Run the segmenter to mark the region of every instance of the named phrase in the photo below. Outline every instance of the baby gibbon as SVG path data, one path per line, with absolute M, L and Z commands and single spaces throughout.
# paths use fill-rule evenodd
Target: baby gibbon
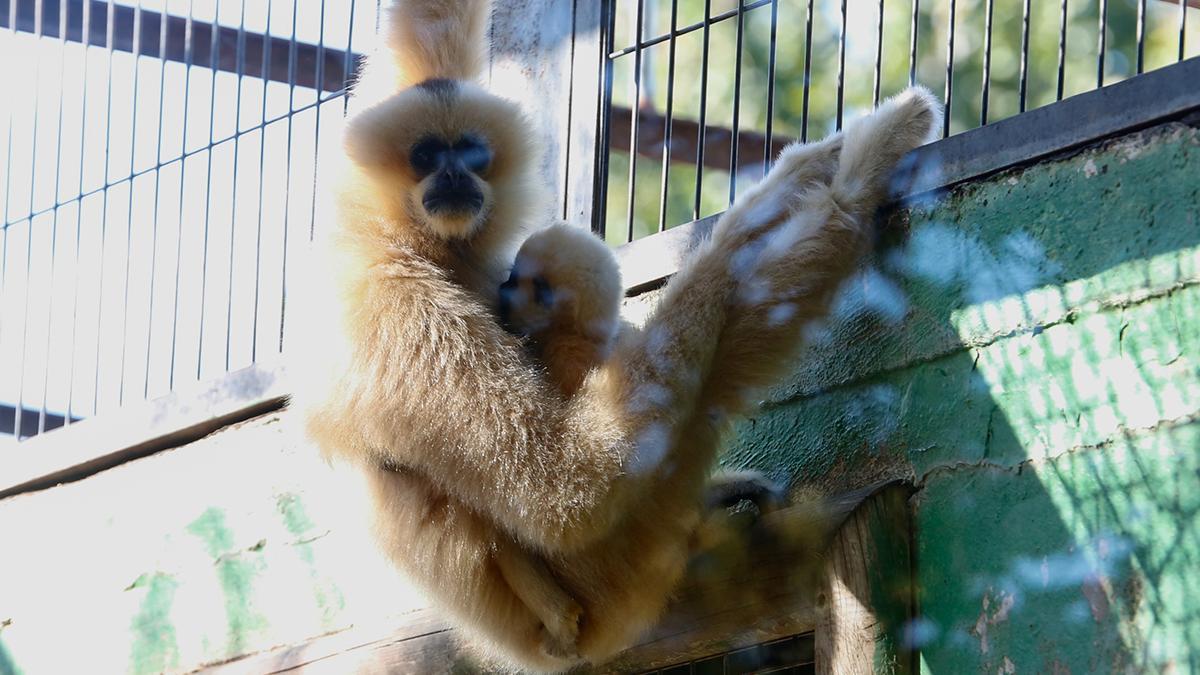
M 524 242 L 518 252 L 509 277 L 499 288 L 499 312 L 501 321 L 511 332 L 530 338 L 537 356 L 546 367 L 551 380 L 567 398 L 577 391 L 587 373 L 607 357 L 621 327 L 620 306 L 623 291 L 618 264 L 611 248 L 588 230 L 558 222 L 534 234 Z
M 686 570 L 692 536 L 700 520 L 709 472 L 730 419 L 746 411 L 754 393 L 781 380 L 802 343 L 803 326 L 826 313 L 832 295 L 872 238 L 872 219 L 898 161 L 937 130 L 940 108 L 929 92 L 912 88 L 823 142 L 785 148 L 769 174 L 729 209 L 664 290 L 661 300 L 643 328 L 624 328 L 567 397 L 497 317 L 498 298 L 524 224 L 546 221 L 537 190 L 533 131 L 517 107 L 472 83 L 485 59 L 488 4 L 483 0 L 406 0 L 387 10 L 385 49 L 367 59 L 345 132 L 346 167 L 336 186 L 338 217 L 318 251 L 325 264 L 310 276 L 316 287 L 305 303 L 308 322 L 293 403 L 325 456 L 347 461 L 363 472 L 369 485 L 378 543 L 400 569 L 423 587 L 474 644 L 501 664 L 539 671 L 562 671 L 584 661 L 598 664 L 631 645 L 658 619 Z

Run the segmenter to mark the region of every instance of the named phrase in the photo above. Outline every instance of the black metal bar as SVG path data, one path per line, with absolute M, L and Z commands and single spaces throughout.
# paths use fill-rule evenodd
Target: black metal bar
M 62 142 L 64 83 L 66 68 L 66 61 L 64 57 L 59 63 L 59 89 L 56 131 L 54 193 L 55 202 L 59 193 L 62 161 L 59 161 L 62 149 Z M 44 433 L 46 429 L 46 417 L 48 410 L 49 372 L 49 349 L 47 349 L 43 370 L 42 401 L 38 416 L 38 433 Z M 49 287 L 53 290 L 57 256 L 57 239 L 59 210 L 55 209 L 52 215 L 51 228 L 49 274 Z M 53 309 L 55 293 L 49 292 L 47 302 L 47 336 L 53 335 Z M 59 27 L 60 39 L 60 49 L 65 54 L 65 40 L 61 36 L 65 31 L 66 11 L 60 11 Z
M 149 282 L 147 330 L 146 362 L 145 366 L 143 398 L 148 398 L 153 339 L 154 291 L 155 287 L 157 262 L 157 245 L 159 218 L 159 206 L 161 197 L 162 142 L 163 124 L 165 73 L 167 60 L 160 59 L 159 99 L 157 120 L 156 161 L 154 171 L 154 199 L 152 221 L 152 242 L 150 260 L 151 264 Z M 166 54 L 168 37 L 167 22 L 160 21 L 158 26 L 159 54 Z M 179 159 L 181 172 L 186 157 L 182 155 Z M 131 175 L 130 185 L 131 189 L 135 178 Z
M 1188 4 L 1186 0 L 1179 0 L 1179 26 L 1178 51 L 1177 60 L 1182 62 L 1185 58 L 1186 27 L 1187 23 L 1187 6 Z
M 635 0 L 637 4 L 635 19 L 635 40 L 639 43 L 634 55 L 634 71 L 633 76 L 634 94 L 631 107 L 631 143 L 629 153 L 629 163 L 627 213 L 627 234 L 626 241 L 632 241 L 634 237 L 634 214 L 636 195 L 637 138 L 639 130 L 638 115 L 641 105 L 642 67 L 643 50 L 641 43 L 643 28 L 645 0 Z
M 700 21 L 678 29 L 644 40 L 636 40 L 634 44 L 618 50 L 608 51 L 607 56 L 613 59 L 633 53 L 639 48 L 645 49 L 668 41 L 672 38 L 677 38 L 739 16 L 739 9 L 735 8 L 716 15 L 712 15 L 710 19 Z M 743 11 L 747 12 L 773 3 L 776 0 L 755 0 L 744 4 Z
M 708 20 L 711 16 L 711 0 L 704 0 L 704 22 L 702 44 L 701 82 L 698 120 L 700 136 L 697 147 L 696 166 L 696 176 L 693 215 L 693 221 L 700 218 L 704 156 L 706 115 L 710 35 L 710 24 Z
M 127 244 L 123 290 L 122 327 L 120 370 L 121 375 L 118 388 L 118 406 L 124 401 L 125 373 L 126 357 L 127 353 L 130 264 L 132 248 L 133 198 L 134 183 L 131 179 L 128 187 L 127 214 Z M 135 44 L 131 54 L 133 54 L 131 72 L 133 81 L 132 102 L 131 138 L 136 147 L 137 108 L 139 81 L 138 67 L 140 60 L 139 50 L 140 34 L 138 27 L 141 17 L 141 4 L 140 0 L 134 11 L 134 28 Z M 131 146 L 129 169 L 131 175 L 134 171 L 136 148 Z M 82 180 L 79 191 L 82 192 Z M 66 416 L 69 424 L 70 415 Z M 82 154 L 80 164 L 82 168 Z
M 778 0 L 773 0 L 769 45 L 768 74 L 768 91 L 764 135 L 765 139 L 764 150 L 764 174 L 769 170 L 773 162 L 774 156 L 771 150 L 773 138 L 773 124 L 775 93 L 775 85 L 777 50 Z
M 607 56 L 612 51 L 614 20 L 613 3 L 607 0 L 600 3 L 598 77 L 598 82 L 603 89 L 597 98 L 595 162 L 593 176 L 593 200 L 592 229 L 603 239 L 606 234 L 608 179 L 611 137 L 611 124 L 609 116 L 612 102 L 613 68 L 612 60 Z
M 847 0 L 841 0 L 841 20 L 839 38 L 839 61 L 837 77 L 835 130 L 841 131 L 843 125 L 845 70 L 845 56 L 847 37 Z
M 1060 101 L 1064 98 L 1065 76 L 1065 63 L 1068 15 L 1068 0 L 1061 0 L 1060 19 L 1060 31 L 1058 49 L 1058 58 L 1057 91 L 1056 100 Z
M 170 363 L 168 375 L 168 389 L 174 390 L 174 382 L 177 347 L 178 342 L 177 337 L 179 314 L 179 295 L 182 261 L 182 243 L 184 228 L 184 210 L 186 186 L 186 162 L 180 162 L 179 201 L 177 228 L 173 314 L 172 319 Z M 184 89 L 182 104 L 183 110 L 182 129 L 180 147 L 180 156 L 187 152 L 187 137 L 189 112 L 190 78 L 194 57 L 193 44 L 193 20 L 194 0 L 188 0 L 188 12 L 185 27 Z
M 260 62 L 279 62 L 295 45 L 297 61 L 301 64 L 296 77 L 296 85 L 315 89 L 317 85 L 316 71 L 318 58 L 326 72 L 323 85 L 328 92 L 344 90 L 362 55 L 353 55 L 354 68 L 343 65 L 350 59 L 341 50 L 319 49 L 317 45 L 296 43 L 291 40 L 244 32 L 246 43 L 246 75 L 281 82 L 288 81 L 285 68 L 253 68 Z M 164 14 L 143 10 L 142 37 L 152 37 L 161 31 L 164 22 L 169 39 L 155 47 L 153 40 L 141 40 L 140 55 L 176 62 L 184 62 L 188 45 L 185 41 L 187 20 Z M 57 23 L 59 9 L 55 8 L 38 8 L 29 0 L 9 0 L 16 9 L 10 21 L 0 17 L 6 23 L 0 27 L 13 27 L 20 32 L 31 32 L 36 20 L 43 17 L 50 22 Z M 134 51 L 133 21 L 134 7 L 115 5 L 112 20 L 115 24 L 113 48 L 120 52 Z M 103 22 L 93 22 L 86 34 L 80 21 L 70 20 L 67 26 L 67 39 L 71 42 L 82 42 L 92 46 L 105 46 L 109 26 L 107 17 Z M 213 23 L 192 21 L 193 62 L 210 61 L 209 45 L 212 41 Z M 221 48 L 234 45 L 239 38 L 237 29 L 215 26 Z M 68 15 L 78 16 L 82 5 L 89 1 L 93 10 L 106 7 L 106 0 L 68 0 Z M 233 73 L 239 68 L 235 59 L 221 58 L 217 60 L 219 70 Z M 262 58 L 265 51 L 276 55 L 269 61 Z M 45 37 L 58 37 L 56 27 L 54 34 L 45 33 Z
M 660 206 L 658 228 L 659 232 L 665 231 L 668 200 L 668 192 L 671 148 L 672 144 L 673 101 L 676 61 L 676 38 L 672 37 L 669 42 L 668 49 L 668 67 L 667 98 L 665 112 L 665 124 L 660 191 Z M 673 34 L 677 26 L 678 14 L 678 0 L 671 0 L 671 30 Z
M 945 89 L 945 114 L 943 122 L 943 137 L 948 137 L 950 132 L 952 106 L 954 49 L 956 6 L 956 0 L 950 0 L 948 24 L 946 80 Z
M 1144 56 L 1145 24 L 1146 0 L 1139 0 L 1138 4 L 1137 23 L 1137 50 L 1136 73 L 1141 74 L 1144 70 Z
M 813 20 L 814 10 L 814 0 L 808 0 L 806 14 L 805 41 L 805 59 L 803 82 L 801 131 L 801 142 L 807 142 L 807 136 L 809 120 L 809 108 L 811 81 L 812 49 Z
M 210 47 L 210 102 L 205 193 L 200 296 L 196 379 L 200 380 L 202 376 L 203 360 L 204 329 L 206 314 L 208 253 L 210 228 L 212 168 L 214 157 L 214 132 L 217 73 L 216 60 L 219 53 L 219 45 L 217 41 L 218 31 L 212 31 L 212 43 Z M 215 0 L 214 11 L 214 23 L 220 18 L 220 0 Z
M 76 207 L 76 226 L 73 265 L 75 276 L 72 292 L 72 317 L 68 374 L 68 385 L 65 424 L 70 424 L 72 420 L 77 329 L 79 321 L 78 308 L 78 300 L 80 280 L 79 265 L 81 251 L 82 217 L 83 205 L 81 201 Z M 82 51 L 81 106 L 81 121 L 87 120 L 87 108 L 88 54 L 86 48 Z M 86 123 L 80 133 L 78 192 L 82 193 L 84 189 L 84 173 L 82 169 L 85 159 L 86 137 Z M 90 29 L 90 3 L 83 6 L 82 28 L 85 33 Z M 122 346 L 124 356 L 124 338 Z M 7 229 L 4 236 L 7 240 Z M 0 290 L 0 298 L 4 294 Z M 134 67 L 136 72 L 136 61 Z
M 911 24 L 910 31 L 909 78 L 908 80 L 909 86 L 915 85 L 916 81 L 917 53 L 918 49 L 919 9 L 920 4 L 919 0 L 913 0 L 912 5 Z
M 879 0 L 878 7 L 877 36 L 877 48 L 874 75 L 873 100 L 873 106 L 877 107 L 880 101 L 881 91 L 882 65 L 882 59 L 884 28 L 884 10 L 885 12 L 884 0 Z
M 29 218 L 27 240 L 25 297 L 21 330 L 21 357 L 18 362 L 19 373 L 18 379 L 16 410 L 20 411 L 23 407 L 25 369 L 28 335 L 28 310 L 30 302 L 29 281 L 32 271 L 33 218 Z M 36 143 L 40 101 L 40 90 L 33 92 L 34 101 L 31 140 L 30 194 L 29 203 L 32 211 L 35 196 L 37 149 Z M 41 14 L 41 0 L 37 0 L 38 15 L 35 24 L 34 34 L 40 39 L 43 35 L 44 27 Z M 34 82 L 39 81 L 41 64 L 40 56 L 34 56 Z
M 980 125 L 986 125 L 988 121 L 988 112 L 991 64 L 991 59 L 993 28 L 993 20 L 994 0 L 987 0 L 985 12 L 985 39 L 982 83 Z
M 576 86 L 575 73 L 576 44 L 579 30 L 577 12 L 579 0 L 571 0 L 571 25 L 568 73 L 567 102 L 564 129 L 564 134 L 563 189 L 561 193 L 561 218 L 565 221 L 568 217 L 568 206 L 571 193 L 574 188 L 570 185 L 571 172 L 572 124 L 575 103 L 574 96 Z M 353 0 L 351 5 L 351 36 L 353 19 Z M 347 46 L 349 50 L 350 41 L 348 37 Z
M 230 240 L 227 298 L 226 333 L 224 368 L 227 373 L 231 366 L 232 317 L 236 240 L 238 181 L 238 171 L 240 164 L 240 142 L 243 77 L 245 25 L 245 0 L 241 1 L 236 49 L 237 71 L 235 112 L 232 183 L 230 205 Z M 353 24 L 353 17 L 351 17 L 351 27 Z
M 286 164 L 285 179 L 280 280 L 281 284 L 280 315 L 280 329 L 277 349 L 282 349 L 284 323 L 283 316 L 286 309 L 287 259 L 289 232 L 291 226 L 290 209 L 291 175 L 294 133 L 293 123 L 295 111 L 295 65 L 296 59 L 295 42 L 298 7 L 298 0 L 293 0 L 292 5 L 291 48 L 289 52 L 289 70 L 288 83 L 289 91 L 288 104 Z
M 735 48 L 734 79 L 733 105 L 731 125 L 732 137 L 729 171 L 730 177 L 729 204 L 732 204 L 736 196 L 738 166 L 738 140 L 740 121 L 740 100 L 741 94 L 742 60 L 745 18 L 744 9 L 744 0 L 739 0 L 739 16 L 736 27 Z
M 1025 112 L 1027 104 L 1030 26 L 1031 0 L 1024 0 L 1022 18 L 1022 44 L 1020 66 L 1019 93 L 1019 112 Z
M 4 180 L 4 197 L 3 212 L 0 216 L 0 221 L 7 223 L 11 197 L 11 183 L 13 156 L 12 150 L 14 106 L 7 106 L 6 156 Z M 6 223 L 3 229 L 2 249 L 0 247 L 0 298 L 3 298 L 6 285 L 9 231 Z M 16 3 L 10 1 L 8 20 L 8 26 L 15 26 Z M 18 411 L 13 413 L 13 429 L 19 429 Z M 0 326 L 3 326 L 4 315 L 0 311 Z M 14 436 L 20 436 L 14 432 Z
M 255 272 L 251 340 L 251 362 L 257 361 L 258 327 L 261 271 L 261 247 L 264 191 L 265 150 L 267 125 L 268 80 L 263 80 L 260 125 L 260 148 L 258 174 L 256 243 L 255 248 Z M 271 49 L 262 53 L 264 72 L 271 72 Z M 264 35 L 270 40 L 271 14 L 268 5 Z
M 1097 88 L 1104 87 L 1104 76 L 1106 48 L 1107 26 L 1107 12 L 1108 4 L 1107 0 L 1100 0 L 1098 35 L 1097 79 Z

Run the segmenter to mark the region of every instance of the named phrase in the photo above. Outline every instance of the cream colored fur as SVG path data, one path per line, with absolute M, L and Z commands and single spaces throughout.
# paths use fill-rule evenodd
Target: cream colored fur
M 938 124 L 939 106 L 927 92 L 911 89 L 829 140 L 786 148 L 765 180 L 745 193 L 667 287 L 662 301 L 643 329 L 622 331 L 608 357 L 588 373 L 572 397 L 565 396 L 495 316 L 496 289 L 503 280 L 523 223 L 539 221 L 529 126 L 516 108 L 465 82 L 440 93 L 427 87 L 396 88 L 436 77 L 470 78 L 482 59 L 487 6 L 483 1 L 409 0 L 390 12 L 389 36 L 411 31 L 412 40 L 391 40 L 390 64 L 414 70 L 388 79 L 363 78 L 356 94 L 365 102 L 349 120 L 346 142 L 349 163 L 338 186 L 339 219 L 321 250 L 325 266 L 312 273 L 306 341 L 294 403 L 326 456 L 349 462 L 363 472 L 370 486 L 379 544 L 399 568 L 422 586 L 485 652 L 504 665 L 540 671 L 563 671 L 581 660 L 601 662 L 634 643 L 658 618 L 684 573 L 710 467 L 730 417 L 745 411 L 754 391 L 778 381 L 800 346 L 805 323 L 825 314 L 832 293 L 849 273 L 872 235 L 872 216 L 885 194 L 887 177 L 902 155 L 926 140 Z M 454 135 L 466 130 L 485 137 L 497 158 L 480 176 L 488 206 L 472 223 L 432 217 L 413 205 L 422 187 L 402 162 L 414 140 L 427 132 Z M 440 18 L 434 25 L 403 28 L 432 14 Z M 369 73 L 387 52 L 368 62 Z

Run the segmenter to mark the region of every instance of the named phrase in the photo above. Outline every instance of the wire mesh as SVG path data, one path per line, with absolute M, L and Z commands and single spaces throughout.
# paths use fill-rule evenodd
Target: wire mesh
M 600 42 L 606 77 L 601 79 L 602 120 L 593 225 L 610 243 L 619 244 L 719 213 L 765 173 L 772 157 L 786 142 L 823 137 L 909 84 L 922 84 L 943 95 L 947 112 L 942 136 L 963 132 L 1196 55 L 1196 21 L 1188 16 L 1200 11 L 1194 0 L 1081 0 L 1039 3 L 1023 0 L 607 0 Z M 665 89 L 651 85 L 665 79 Z
M 26 64 L 8 75 L 9 103 L 0 107 L 3 217 L 0 238 L 0 439 L 24 439 L 140 399 L 153 398 L 279 354 L 283 346 L 295 248 L 314 236 L 322 212 L 314 186 L 321 178 L 320 155 L 339 140 L 347 77 L 377 30 L 377 2 L 254 2 L 243 0 L 0 0 L 0 49 L 11 63 Z

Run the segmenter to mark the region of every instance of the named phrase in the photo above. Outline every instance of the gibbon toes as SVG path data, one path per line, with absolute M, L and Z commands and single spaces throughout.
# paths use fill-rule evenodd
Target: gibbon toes
M 772 511 L 782 506 L 785 500 L 784 489 L 759 472 L 746 470 L 719 473 L 713 476 L 706 489 L 705 498 L 705 505 L 710 510 L 721 508 L 732 510 L 753 509 L 760 514 Z
M 543 617 L 543 622 L 539 637 L 539 649 L 543 654 L 557 659 L 574 660 L 579 658 L 578 648 L 577 644 L 583 612 L 582 607 L 573 600 L 567 599 L 561 613 L 554 617 Z

